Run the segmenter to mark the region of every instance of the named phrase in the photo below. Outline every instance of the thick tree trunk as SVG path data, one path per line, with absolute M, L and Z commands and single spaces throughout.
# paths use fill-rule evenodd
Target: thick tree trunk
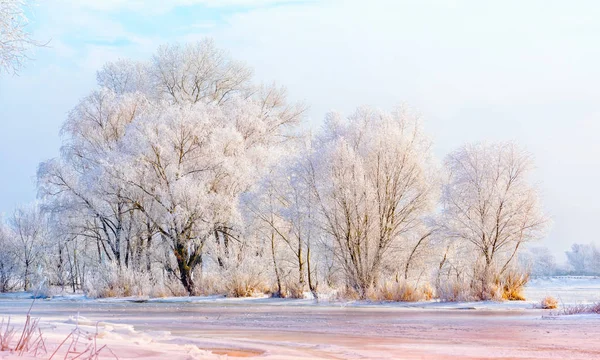
M 192 276 L 192 269 L 189 264 L 188 259 L 189 255 L 186 247 L 182 244 L 178 243 L 175 248 L 174 252 L 177 262 L 179 273 L 179 277 L 182 284 L 190 296 L 195 295 L 195 285 Z
M 196 295 L 196 289 L 193 277 L 193 272 L 196 266 L 202 262 L 202 250 L 204 242 L 200 244 L 193 244 L 193 239 L 176 237 L 172 238 L 174 245 L 174 254 L 176 258 L 179 272 L 179 277 L 182 284 L 190 296 Z

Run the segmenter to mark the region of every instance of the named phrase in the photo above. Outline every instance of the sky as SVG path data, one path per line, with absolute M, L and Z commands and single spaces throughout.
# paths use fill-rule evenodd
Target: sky
M 328 110 L 336 110 L 348 114 L 359 105 L 371 105 L 387 110 L 398 104 L 408 104 L 422 115 L 424 127 L 434 140 L 434 152 L 440 159 L 462 144 L 479 141 L 516 141 L 533 154 L 537 166 L 533 179 L 539 187 L 544 207 L 553 223 L 550 233 L 541 243 L 559 256 L 574 242 L 600 242 L 594 224 L 600 217 L 600 120 L 600 44 L 600 1 L 497 1 L 295 0 L 41 0 L 29 10 L 33 37 L 50 45 L 35 50 L 29 63 L 17 76 L 0 75 L 0 213 L 10 214 L 16 206 L 36 200 L 35 174 L 38 163 L 58 155 L 61 141 L 59 131 L 70 109 L 95 87 L 95 73 L 104 63 L 121 58 L 148 59 L 160 44 L 171 42 L 193 42 L 209 36 L 234 57 L 254 68 L 256 81 L 286 85 L 292 100 L 303 101 L 310 106 L 306 120 L 317 129 Z

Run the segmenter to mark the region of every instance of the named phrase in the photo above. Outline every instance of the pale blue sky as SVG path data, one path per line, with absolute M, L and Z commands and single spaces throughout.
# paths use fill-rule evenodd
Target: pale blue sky
M 545 207 L 555 223 L 549 236 L 543 243 L 559 254 L 573 242 L 600 241 L 593 225 L 600 217 L 600 142 L 599 101 L 600 67 L 600 3 L 595 1 L 462 1 L 220 0 L 40 0 L 32 19 L 34 36 L 41 41 L 51 40 L 50 47 L 37 50 L 32 61 L 18 77 L 0 77 L 0 213 L 10 213 L 15 205 L 35 199 L 34 176 L 38 162 L 57 155 L 60 143 L 59 129 L 69 109 L 95 85 L 95 72 L 104 62 L 123 57 L 147 59 L 161 42 L 192 41 L 208 36 L 255 69 L 257 80 L 285 84 L 293 98 L 310 104 L 309 121 L 316 127 L 330 108 L 346 112 L 363 103 L 385 108 L 404 101 L 423 113 L 425 127 L 434 138 L 436 154 L 441 157 L 462 143 L 480 140 L 517 140 L 535 155 L 538 167 L 534 179 L 539 182 Z

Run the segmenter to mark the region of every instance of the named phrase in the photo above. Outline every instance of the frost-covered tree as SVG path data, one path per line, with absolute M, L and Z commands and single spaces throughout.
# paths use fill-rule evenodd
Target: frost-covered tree
M 548 221 L 541 210 L 536 189 L 531 185 L 529 177 L 533 164 L 530 155 L 512 143 L 500 143 L 488 144 L 480 143 L 472 145 L 465 145 L 447 156 L 445 163 L 448 178 L 443 190 L 443 224 L 447 236 L 463 246 L 470 248 L 475 255 L 472 260 L 480 268 L 476 270 L 475 277 L 483 283 L 483 293 L 489 293 L 489 285 L 495 276 L 501 275 L 508 269 L 523 243 L 538 239 L 544 234 Z
M 0 72 L 16 73 L 23 65 L 28 58 L 27 54 L 27 50 L 33 46 L 37 46 L 40 44 L 32 39 L 27 29 L 29 21 L 24 11 L 30 2 L 26 0 L 0 0 Z
M 162 97 L 179 104 L 205 102 L 212 102 L 220 104 L 234 97 L 238 94 L 247 92 L 253 87 L 251 83 L 252 70 L 244 64 L 231 58 L 227 52 L 216 47 L 212 40 L 208 39 L 203 41 L 185 45 L 175 44 L 169 44 L 160 47 L 154 57 L 151 67 L 151 82 Z
M 363 297 L 368 288 L 377 283 L 384 267 L 391 263 L 392 267 L 401 268 L 399 253 L 410 251 L 414 246 L 415 233 L 423 229 L 423 217 L 432 210 L 435 200 L 435 182 L 432 175 L 430 142 L 419 126 L 418 117 L 399 107 L 390 113 L 364 107 L 360 108 L 345 121 L 337 113 L 327 115 L 325 131 L 321 136 L 314 161 L 315 191 L 321 211 L 323 227 L 339 265 L 345 273 L 347 283 Z
M 525 268 L 529 268 L 532 275 L 539 276 L 549 276 L 556 275 L 559 269 L 555 255 L 547 247 L 539 246 L 534 246 L 536 247 L 529 248 L 523 252 L 520 257 L 520 261 Z
M 171 103 L 188 104 L 213 102 L 219 104 L 241 95 L 245 98 L 258 90 L 252 83 L 252 70 L 243 63 L 235 60 L 224 50 L 217 47 L 212 39 L 206 39 L 201 41 L 184 45 L 180 44 L 167 44 L 159 47 L 151 61 L 137 61 L 122 59 L 115 62 L 108 63 L 97 73 L 97 80 L 99 85 L 110 90 L 118 95 L 137 92 L 142 93 L 149 99 L 153 101 L 163 100 Z
M 38 172 L 40 192 L 46 201 L 46 210 L 62 214 L 70 223 L 70 233 L 95 245 L 98 261 L 108 260 L 119 266 L 151 269 L 151 257 L 160 261 L 171 274 L 176 275 L 189 293 L 196 291 L 193 279 L 194 269 L 202 262 L 206 241 L 211 240 L 207 248 L 220 267 L 225 267 L 228 258 L 232 257 L 234 241 L 241 244 L 240 214 L 238 208 L 239 198 L 279 154 L 278 147 L 287 141 L 291 127 L 298 122 L 304 110 L 303 105 L 287 104 L 285 89 L 272 86 L 256 86 L 250 82 L 252 71 L 243 64 L 232 59 L 209 39 L 194 44 L 161 46 L 151 61 L 141 62 L 122 60 L 107 64 L 96 74 L 100 88 L 85 98 L 72 110 L 63 128 L 64 142 L 60 158 L 43 163 Z M 163 239 L 162 246 L 156 246 L 156 239 Z
M 21 280 L 22 286 L 25 291 L 29 291 L 33 283 L 33 278 L 40 269 L 43 263 L 47 249 L 48 240 L 48 224 L 47 219 L 36 204 L 28 207 L 17 208 L 9 220 L 9 237 L 12 244 L 11 248 L 18 267 L 21 273 Z
M 576 244 L 578 243 L 572 245 L 570 250 L 565 252 L 567 257 L 568 263 L 570 270 L 576 274 L 593 275 L 600 274 L 600 250 L 593 244 Z
M 260 183 L 257 189 L 246 199 L 246 205 L 250 216 L 257 220 L 264 236 L 268 238 L 268 245 L 277 283 L 278 295 L 300 296 L 307 288 L 316 294 L 317 285 L 315 257 L 318 231 L 316 199 L 312 190 L 311 173 L 310 169 L 308 137 L 303 137 L 295 146 L 288 148 L 290 155 L 281 158 L 279 162 Z M 282 287 L 282 282 L 286 284 L 286 289 Z
M 2 220 L 0 218 L 0 247 L 3 251 L 0 251 L 0 292 L 6 292 L 12 290 L 17 286 L 18 276 L 17 262 L 15 258 L 15 254 L 13 248 L 13 244 L 12 240 L 9 236 L 9 231 Z
M 124 152 L 117 152 L 114 164 L 118 164 L 115 173 L 119 173 L 121 168 L 126 168 L 122 179 L 128 188 L 128 196 L 137 209 L 144 213 L 170 245 L 177 263 L 177 275 L 188 292 L 194 293 L 193 270 L 201 263 L 205 242 L 214 238 L 224 249 L 216 249 L 218 258 L 227 255 L 229 243 L 235 236 L 234 224 L 238 222 L 240 216 L 238 208 L 239 196 L 256 181 L 269 163 L 275 143 L 282 130 L 269 125 L 282 121 L 265 114 L 260 102 L 240 99 L 223 105 L 198 103 L 184 106 L 162 104 L 152 112 L 138 118 L 124 139 Z
M 143 109 L 146 102 L 143 96 L 136 94 L 117 95 L 109 90 L 104 89 L 94 92 L 82 100 L 70 113 L 61 131 L 65 139 L 60 158 L 50 160 L 40 165 L 38 172 L 38 181 L 40 194 L 46 201 L 45 207 L 48 212 L 61 213 L 62 219 L 75 219 L 69 228 L 70 235 L 78 235 L 95 242 L 100 260 L 113 261 L 120 266 L 129 266 L 133 256 L 132 250 L 140 230 L 131 206 L 121 194 L 122 185 L 105 171 L 108 154 L 116 148 L 128 125 Z

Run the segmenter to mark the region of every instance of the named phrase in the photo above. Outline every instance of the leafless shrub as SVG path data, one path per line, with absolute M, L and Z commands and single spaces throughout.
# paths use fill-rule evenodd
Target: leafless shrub
M 301 299 L 304 298 L 304 290 L 305 290 L 302 285 L 297 282 L 291 281 L 290 280 L 286 286 L 285 285 L 285 290 L 283 295 L 287 298 L 297 299 Z
M 565 315 L 588 314 L 600 314 L 600 302 L 594 304 L 588 305 L 590 304 L 581 304 L 570 306 L 564 307 L 560 313 L 561 315 Z
M 133 296 L 147 296 L 166 293 L 163 285 L 152 280 L 156 277 L 151 273 L 120 267 L 115 263 L 112 262 L 98 267 L 95 272 L 87 276 L 87 280 L 84 289 L 87 296 L 94 298 L 126 297 Z

